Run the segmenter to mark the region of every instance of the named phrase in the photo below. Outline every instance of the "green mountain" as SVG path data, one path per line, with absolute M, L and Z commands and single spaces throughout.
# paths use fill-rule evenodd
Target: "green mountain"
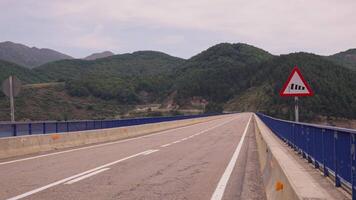
M 340 65 L 347 67 L 351 69 L 356 70 L 356 49 L 349 49 L 349 50 L 332 55 L 327 57 L 329 59 Z
M 73 96 L 82 96 L 84 97 L 92 95 L 106 100 L 115 99 L 122 103 L 129 104 L 135 104 L 149 101 L 153 101 L 165 94 L 161 94 L 168 89 L 172 84 L 172 74 L 176 68 L 186 61 L 160 52 L 150 51 L 140 51 L 128 54 L 117 55 L 91 61 L 81 60 L 65 60 L 49 63 L 34 69 L 34 71 L 48 78 L 52 81 L 65 81 L 66 83 L 68 92 Z
M 183 59 L 171 56 L 160 52 L 150 51 L 140 51 L 130 54 L 126 54 L 116 55 L 91 61 L 75 59 L 71 60 L 64 60 L 48 63 L 34 69 L 35 72 L 42 74 L 48 77 L 53 81 L 64 80 L 77 80 L 87 76 L 101 76 L 130 77 L 135 77 L 143 75 L 156 75 L 156 74 L 169 72 L 185 61 Z
M 95 53 L 94 53 L 82 59 L 87 60 L 94 60 L 107 57 L 112 56 L 115 54 L 109 51 L 103 51 L 105 52 Z
M 214 46 L 188 60 L 182 67 L 177 69 L 178 78 L 176 80 L 174 89 L 178 91 L 178 100 L 180 104 L 185 104 L 188 99 L 195 96 L 202 97 L 210 102 L 214 102 L 222 105 L 236 94 L 240 93 L 250 86 L 250 81 L 261 63 L 273 58 L 273 55 L 261 49 L 245 44 L 233 44 L 223 43 Z
M 31 68 L 50 62 L 58 60 L 67 59 L 72 59 L 72 57 L 50 49 L 41 49 L 34 47 L 30 47 L 20 44 L 7 41 L 8 42 L 1 42 L 0 45 L 0 58 L 1 60 L 5 60 L 9 62 L 15 63 L 22 66 L 26 67 Z

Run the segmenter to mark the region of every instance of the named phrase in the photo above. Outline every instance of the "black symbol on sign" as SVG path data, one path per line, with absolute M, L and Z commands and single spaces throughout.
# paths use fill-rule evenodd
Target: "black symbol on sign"
M 305 87 L 300 85 L 295 84 L 291 84 L 291 90 L 305 90 Z

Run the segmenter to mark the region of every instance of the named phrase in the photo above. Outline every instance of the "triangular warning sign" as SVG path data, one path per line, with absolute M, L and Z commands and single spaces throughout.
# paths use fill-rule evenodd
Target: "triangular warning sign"
M 292 71 L 292 72 L 289 76 L 287 81 L 280 92 L 280 96 L 311 96 L 314 94 L 310 87 L 305 80 L 302 75 L 298 67 L 296 65 Z

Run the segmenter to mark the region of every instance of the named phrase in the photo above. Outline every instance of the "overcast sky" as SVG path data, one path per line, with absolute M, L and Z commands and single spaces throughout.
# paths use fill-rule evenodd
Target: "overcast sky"
M 51 48 L 76 57 L 83 57 L 95 52 L 110 50 L 116 53 L 123 53 L 141 50 L 156 50 L 165 52 L 175 56 L 188 58 L 215 44 L 222 42 L 236 43 L 241 42 L 250 44 L 264 49 L 274 54 L 283 54 L 300 51 L 314 52 L 318 54 L 327 55 L 352 48 L 356 48 L 356 0 L 12 0 L 0 0 L 0 41 L 11 41 L 42 48 Z

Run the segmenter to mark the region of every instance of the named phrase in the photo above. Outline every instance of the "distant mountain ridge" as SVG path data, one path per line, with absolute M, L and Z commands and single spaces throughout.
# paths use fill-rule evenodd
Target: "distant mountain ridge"
M 69 59 L 73 59 L 72 57 L 56 51 L 49 49 L 43 48 L 29 47 L 25 45 L 7 41 L 0 43 L 0 59 L 20 65 L 29 68 L 33 68 L 44 64 L 50 62 L 60 60 Z
M 81 77 L 94 75 L 98 77 L 105 76 L 127 77 L 131 78 L 144 75 L 154 75 L 173 70 L 177 66 L 184 62 L 184 59 L 174 57 L 164 53 L 155 51 L 138 51 L 136 52 L 123 54 L 119 54 L 112 56 L 94 60 L 85 60 L 79 59 L 63 60 L 47 63 L 33 69 L 35 71 L 46 76 L 51 80 L 55 81 L 60 80 L 71 80 L 80 79 Z
M 352 69 L 356 70 L 356 49 L 349 49 L 349 50 L 342 52 L 329 56 L 328 55 L 328 59 L 332 60 L 333 61 L 338 64 L 342 65 L 351 69 Z
M 84 58 L 84 60 L 95 60 L 97 59 L 104 58 L 115 55 L 115 54 L 110 51 L 103 51 L 105 52 L 98 53 L 94 53 Z

